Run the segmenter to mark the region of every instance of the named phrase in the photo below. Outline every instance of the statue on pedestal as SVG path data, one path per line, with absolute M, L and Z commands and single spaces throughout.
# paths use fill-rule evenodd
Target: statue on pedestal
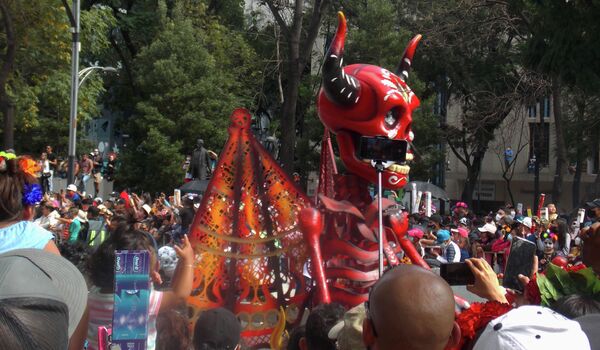
M 197 140 L 197 145 L 193 153 L 190 166 L 190 170 L 192 177 L 192 179 L 205 180 L 209 179 L 211 171 L 210 164 L 210 160 L 208 152 L 204 147 L 204 142 L 201 138 Z

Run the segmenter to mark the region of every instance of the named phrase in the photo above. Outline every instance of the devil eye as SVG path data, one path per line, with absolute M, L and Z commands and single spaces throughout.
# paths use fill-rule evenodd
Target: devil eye
M 392 127 L 397 123 L 398 119 L 398 112 L 397 108 L 391 108 L 387 113 L 384 119 L 387 126 Z

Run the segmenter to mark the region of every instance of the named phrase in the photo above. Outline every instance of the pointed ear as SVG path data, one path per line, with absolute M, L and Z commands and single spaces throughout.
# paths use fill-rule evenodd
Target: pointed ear
M 456 322 L 454 322 L 452 331 L 450 337 L 446 346 L 445 349 L 455 349 L 458 345 L 460 343 L 461 337 L 461 332 L 459 326 Z
M 375 336 L 373 331 L 372 322 L 370 319 L 366 318 L 363 321 L 363 328 L 362 337 L 365 348 L 371 348 L 374 346 L 375 340 Z

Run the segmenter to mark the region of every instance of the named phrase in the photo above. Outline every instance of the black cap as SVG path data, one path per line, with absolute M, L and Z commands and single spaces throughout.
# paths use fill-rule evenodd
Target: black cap
M 595 199 L 591 202 L 587 202 L 586 205 L 587 206 L 591 209 L 600 207 L 600 199 Z
M 203 348 L 204 344 L 209 345 L 210 348 L 227 350 L 228 349 L 233 350 L 239 344 L 241 336 L 241 324 L 234 314 L 229 310 L 222 308 L 216 308 L 207 310 L 201 313 L 196 323 L 194 331 L 194 345 L 196 349 Z
M 441 224 L 443 219 L 442 218 L 439 214 L 434 214 L 430 216 L 429 221 L 434 222 L 438 224 Z

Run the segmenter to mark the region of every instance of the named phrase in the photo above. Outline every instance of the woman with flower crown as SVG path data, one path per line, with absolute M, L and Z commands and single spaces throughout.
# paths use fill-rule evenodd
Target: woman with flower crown
M 34 214 L 34 206 L 41 201 L 43 195 L 41 187 L 36 179 L 35 174 L 39 167 L 33 159 L 26 157 L 16 157 L 13 153 L 0 152 L 0 254 L 12 250 L 26 248 L 39 248 L 60 255 L 59 251 L 54 242 L 52 233 L 31 222 Z

